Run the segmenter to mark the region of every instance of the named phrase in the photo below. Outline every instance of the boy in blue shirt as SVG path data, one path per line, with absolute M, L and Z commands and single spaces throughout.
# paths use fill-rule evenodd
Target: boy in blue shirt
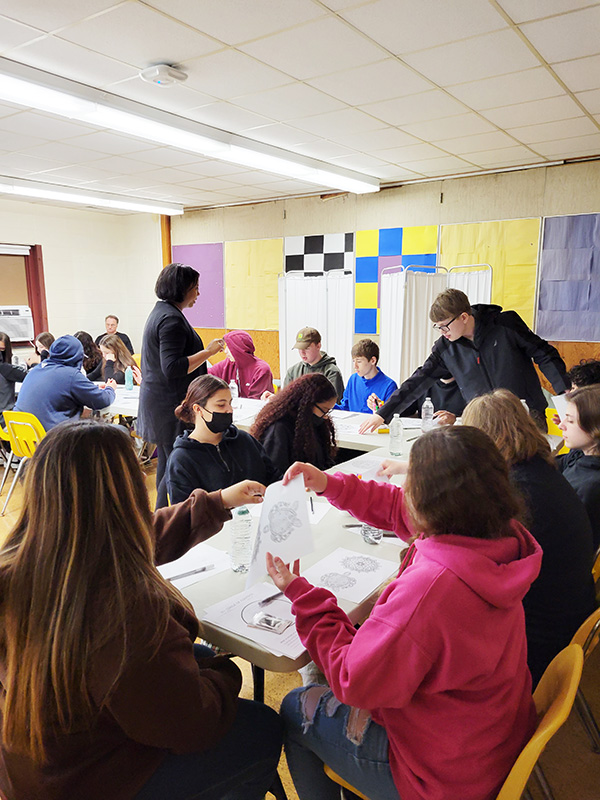
M 371 394 L 375 394 L 384 401 L 397 389 L 397 383 L 384 374 L 377 365 L 379 357 L 379 346 L 367 337 L 358 341 L 353 347 L 351 351 L 355 372 L 349 379 L 341 401 L 334 408 L 357 412 L 372 413 L 367 404 L 367 400 Z

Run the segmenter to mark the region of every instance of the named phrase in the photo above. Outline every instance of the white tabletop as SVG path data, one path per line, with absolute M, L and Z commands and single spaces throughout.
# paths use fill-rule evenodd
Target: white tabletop
M 204 621 L 203 615 L 206 608 L 245 589 L 246 575 L 227 571 L 184 588 L 182 592 L 192 604 L 195 612 L 201 623 L 201 635 L 208 641 L 251 662 L 257 666 L 276 672 L 290 672 L 298 669 L 310 660 L 306 652 L 299 658 L 293 659 L 272 654 L 253 641 Z M 358 528 L 344 529 L 342 524 L 356 522 L 348 513 L 339 511 L 331 506 L 329 511 L 313 529 L 316 545 L 315 552 L 301 559 L 300 572 L 312 565 L 339 547 L 344 547 L 362 554 L 368 554 L 399 562 L 403 548 L 395 537 L 385 538 L 380 545 L 369 545 L 363 541 Z M 353 623 L 363 621 L 369 614 L 379 595 L 379 589 L 357 605 L 341 599 L 338 604 L 349 616 Z M 227 522 L 220 533 L 208 540 L 210 545 L 223 550 L 228 550 L 231 522 Z M 324 498 L 314 497 L 314 503 L 328 503 Z M 252 518 L 256 530 L 259 520 Z

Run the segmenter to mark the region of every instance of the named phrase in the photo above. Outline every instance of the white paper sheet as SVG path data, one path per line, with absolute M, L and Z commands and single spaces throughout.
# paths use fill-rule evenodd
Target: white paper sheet
M 311 525 L 315 525 L 319 523 L 329 511 L 333 507 L 327 502 L 313 500 L 313 505 L 311 509 L 310 500 L 306 500 L 308 518 Z M 247 506 L 252 517 L 260 518 L 262 511 L 262 504 L 256 504 Z
M 357 416 L 357 412 L 351 412 L 339 409 L 333 409 L 330 413 L 330 417 L 335 420 L 348 420 L 352 418 Z
M 356 475 L 365 481 L 388 482 L 388 477 L 376 475 L 384 459 L 379 456 L 374 456 L 369 453 L 365 453 L 339 465 L 341 471 L 347 474 L 352 474 Z
M 206 567 L 210 567 L 203 571 L 172 581 L 175 586 L 180 589 L 211 577 L 230 568 L 230 563 L 228 554 L 205 543 L 199 543 L 178 559 L 158 567 L 158 570 L 164 578 L 168 579 Z
M 568 399 L 566 394 L 559 395 L 553 396 L 552 400 L 557 411 L 559 417 L 562 421 L 566 413 Z
M 266 555 L 268 551 L 289 563 L 315 550 L 307 506 L 303 475 L 298 475 L 284 487 L 281 481 L 272 484 L 267 488 L 261 508 L 261 513 L 250 566 L 246 583 L 247 588 L 258 582 L 266 573 Z
M 301 573 L 311 584 L 328 589 L 339 598 L 358 603 L 375 591 L 380 584 L 392 575 L 396 573 L 399 567 L 399 563 L 388 560 L 342 548 L 339 548 L 311 567 Z
M 244 591 L 207 608 L 203 616 L 204 620 L 258 643 L 270 652 L 294 659 L 299 657 L 305 650 L 296 632 L 294 617 L 291 611 L 291 602 L 282 596 L 274 600 L 262 609 L 258 605 L 259 601 L 276 593 L 277 589 L 273 584 L 259 583 Z M 247 624 L 260 611 L 294 622 L 290 627 L 281 634 L 266 630 L 251 627 Z
M 238 421 L 250 418 L 256 416 L 265 404 L 265 401 L 253 398 L 238 398 L 235 402 L 234 415 L 234 424 Z

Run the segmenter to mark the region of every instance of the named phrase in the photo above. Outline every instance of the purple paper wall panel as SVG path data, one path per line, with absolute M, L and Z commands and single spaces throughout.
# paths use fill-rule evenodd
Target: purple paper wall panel
M 173 258 L 175 262 L 190 265 L 199 272 L 199 297 L 194 307 L 185 310 L 184 314 L 193 327 L 223 328 L 225 323 L 224 269 L 223 264 L 223 243 L 211 243 L 209 244 L 181 245 L 173 246 Z

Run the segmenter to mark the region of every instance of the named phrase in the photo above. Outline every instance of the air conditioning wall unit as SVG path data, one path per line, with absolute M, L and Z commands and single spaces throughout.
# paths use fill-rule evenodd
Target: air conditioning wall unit
M 31 308 L 27 306 L 0 306 L 0 332 L 6 333 L 13 342 L 32 340 L 34 335 L 34 328 Z

